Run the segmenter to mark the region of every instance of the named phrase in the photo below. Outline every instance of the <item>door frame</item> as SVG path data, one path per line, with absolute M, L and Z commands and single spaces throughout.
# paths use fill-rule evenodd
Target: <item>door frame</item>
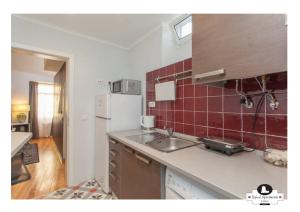
M 68 53 L 42 48 L 36 46 L 28 45 L 17 42 L 11 42 L 11 48 L 15 48 L 17 49 L 30 51 L 35 53 L 39 53 L 66 59 L 66 90 L 65 94 L 66 104 L 66 108 L 65 106 L 66 111 L 65 115 L 66 115 L 64 123 L 64 128 L 67 129 L 67 136 L 66 134 L 67 140 L 66 142 L 67 146 L 67 153 L 66 160 L 67 158 L 66 164 L 67 168 L 65 169 L 67 182 L 68 186 L 74 185 L 76 177 L 75 168 L 75 155 L 74 150 L 75 148 L 73 135 L 74 135 L 74 95 L 74 55 Z M 64 137 L 65 139 L 65 134 Z

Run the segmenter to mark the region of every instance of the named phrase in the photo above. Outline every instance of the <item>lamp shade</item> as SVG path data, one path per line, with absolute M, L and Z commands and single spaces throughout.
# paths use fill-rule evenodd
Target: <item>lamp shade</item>
M 12 112 L 29 112 L 30 110 L 30 105 L 22 104 L 13 104 L 12 107 Z

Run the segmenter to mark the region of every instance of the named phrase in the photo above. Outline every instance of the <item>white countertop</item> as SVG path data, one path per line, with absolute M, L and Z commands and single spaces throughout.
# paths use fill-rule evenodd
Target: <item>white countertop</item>
M 32 133 L 30 132 L 12 132 L 11 135 L 11 157 L 12 157 L 22 148 L 24 144 L 30 140 L 32 136 Z
M 245 199 L 246 193 L 250 193 L 254 190 L 261 184 L 267 183 L 280 193 L 284 193 L 285 199 L 287 194 L 287 168 L 277 167 L 274 166 L 265 162 L 262 157 L 263 152 L 261 151 L 247 152 L 237 153 L 231 156 L 227 156 L 222 154 L 210 151 L 203 148 L 203 146 L 196 146 L 168 153 L 161 152 L 145 145 L 137 143 L 137 142 L 127 139 L 126 136 L 144 134 L 143 130 L 128 130 L 108 133 L 109 136 L 117 140 L 165 165 L 199 182 L 213 190 L 222 194 L 230 198 L 238 198 Z

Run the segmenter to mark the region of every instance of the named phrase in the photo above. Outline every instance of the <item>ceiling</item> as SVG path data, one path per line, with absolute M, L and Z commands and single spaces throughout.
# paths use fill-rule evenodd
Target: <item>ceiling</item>
M 17 16 L 25 18 L 35 21 L 71 32 L 109 43 L 124 48 L 128 49 L 134 45 L 146 35 L 156 29 L 162 24 L 170 21 L 179 15 L 172 14 L 27 14 Z
M 52 56 L 44 55 L 41 54 L 23 50 L 20 50 L 12 48 L 11 55 L 11 70 L 13 71 L 17 71 L 31 73 L 42 75 L 50 76 L 54 76 L 60 69 L 61 68 L 65 61 L 60 58 L 56 58 Z

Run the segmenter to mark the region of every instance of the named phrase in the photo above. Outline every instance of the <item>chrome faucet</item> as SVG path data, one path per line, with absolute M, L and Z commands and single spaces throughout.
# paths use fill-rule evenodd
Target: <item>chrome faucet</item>
M 169 137 L 172 137 L 173 135 L 174 129 L 172 128 L 168 128 L 165 126 L 164 125 L 164 129 L 167 130 Z

